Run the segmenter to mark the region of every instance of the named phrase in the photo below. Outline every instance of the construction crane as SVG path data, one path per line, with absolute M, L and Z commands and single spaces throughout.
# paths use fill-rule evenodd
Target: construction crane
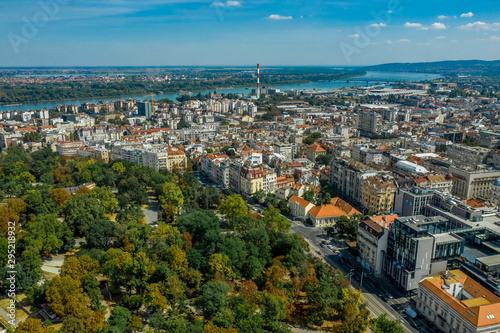
M 150 97 L 149 96 L 151 97 L 152 116 L 153 115 L 155 114 L 154 103 L 154 98 L 155 94 L 151 94 L 146 96 Z

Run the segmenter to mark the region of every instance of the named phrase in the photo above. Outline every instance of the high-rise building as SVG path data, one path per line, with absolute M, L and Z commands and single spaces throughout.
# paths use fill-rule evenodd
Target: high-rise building
M 360 112 L 358 115 L 357 127 L 360 131 L 362 136 L 367 136 L 380 135 L 382 130 L 382 116 L 375 112 Z
M 140 116 L 144 116 L 148 119 L 151 118 L 152 114 L 152 106 L 150 102 L 146 101 L 142 101 L 137 103 L 138 109 L 138 115 Z
M 457 266 L 456 261 L 463 252 L 466 240 L 451 231 L 449 220 L 440 216 L 428 217 L 417 215 L 417 216 L 397 218 L 389 227 L 389 235 L 387 243 L 387 251 L 384 256 L 383 269 L 387 277 L 397 286 L 404 291 L 416 290 L 422 278 Z

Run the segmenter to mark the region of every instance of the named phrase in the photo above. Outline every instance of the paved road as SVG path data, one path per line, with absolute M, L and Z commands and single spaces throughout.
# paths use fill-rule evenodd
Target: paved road
M 8 322 L 9 322 L 9 324 L 12 319 L 9 317 L 7 312 L 0 308 L 0 316 Z M 15 329 L 18 325 L 18 323 L 15 319 L 14 321 L 14 325 L 12 325 Z M 0 327 L 1 329 L 1 325 Z
M 65 259 L 62 254 L 58 254 L 48 259 L 42 260 L 42 269 L 43 271 L 58 275 L 60 274 L 60 268 L 63 264 Z
M 149 207 L 147 208 L 143 208 L 143 211 L 145 215 L 147 224 L 152 225 L 157 224 L 158 218 L 158 203 L 157 199 L 152 196 L 148 196 Z

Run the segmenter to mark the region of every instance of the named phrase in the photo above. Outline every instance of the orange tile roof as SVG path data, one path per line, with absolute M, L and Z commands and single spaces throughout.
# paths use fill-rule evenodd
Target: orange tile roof
M 315 143 L 310 146 L 309 145 L 309 150 L 313 152 L 326 152 L 326 150 L 322 148 L 319 144 Z
M 346 215 L 352 215 L 361 214 L 361 213 L 339 197 L 337 197 L 331 199 L 331 204 L 337 207 L 342 210 L 345 214 Z
M 500 299 L 466 274 L 459 270 L 451 270 L 449 278 L 445 281 L 444 276 L 437 276 L 426 278 L 419 283 L 431 292 L 465 319 L 474 326 L 478 328 L 482 328 L 500 324 Z M 460 300 L 454 297 L 445 290 L 447 283 L 459 283 L 463 285 L 463 291 L 470 295 L 469 299 Z
M 392 214 L 394 215 L 389 215 L 371 216 L 369 219 L 381 226 L 385 228 L 389 227 L 391 223 L 393 223 L 398 216 L 397 214 Z
M 329 205 L 323 205 L 314 207 L 308 212 L 316 218 L 331 217 L 338 217 L 346 215 L 344 211 L 343 211 L 339 208 L 331 204 L 327 204 Z
M 293 195 L 289 200 L 291 202 L 296 203 L 301 206 L 305 208 L 306 207 L 311 204 L 310 202 L 306 200 L 301 197 Z

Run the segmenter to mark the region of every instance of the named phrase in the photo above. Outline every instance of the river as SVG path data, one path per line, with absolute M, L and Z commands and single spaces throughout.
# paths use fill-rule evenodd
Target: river
M 412 73 L 407 72 L 390 72 L 368 71 L 365 76 L 347 80 L 312 82 L 301 84 L 272 86 L 276 88 L 283 90 L 329 90 L 347 87 L 373 85 L 377 81 L 382 83 L 408 81 L 415 82 L 435 79 L 442 76 L 438 74 Z M 62 104 L 75 104 L 79 106 L 84 102 L 97 103 L 100 101 L 105 101 L 124 100 L 128 98 L 137 99 L 144 99 L 149 98 L 145 96 L 126 96 L 128 97 L 103 98 L 72 100 L 48 102 L 30 103 L 19 105 L 0 105 L 0 111 L 18 110 L 23 111 L 31 110 L 50 109 Z M 238 93 L 249 94 L 250 90 L 246 88 L 231 88 L 229 89 L 218 89 L 217 93 Z M 160 94 L 155 96 L 155 100 L 167 98 L 174 100 L 179 95 L 176 93 L 170 93 L 166 94 Z M 203 95 L 213 90 L 200 91 Z M 369 81 L 368 85 L 365 81 Z

